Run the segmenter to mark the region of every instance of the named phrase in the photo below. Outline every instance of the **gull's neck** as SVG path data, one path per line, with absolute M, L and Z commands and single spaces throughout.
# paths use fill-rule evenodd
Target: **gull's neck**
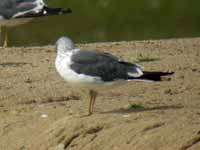
M 63 53 L 58 51 L 57 56 L 58 57 L 63 58 L 68 56 L 69 54 L 69 52 Z
M 61 58 L 64 58 L 70 56 L 74 53 L 80 50 L 81 49 L 73 49 L 69 51 L 63 53 L 63 52 L 58 51 L 57 56 Z

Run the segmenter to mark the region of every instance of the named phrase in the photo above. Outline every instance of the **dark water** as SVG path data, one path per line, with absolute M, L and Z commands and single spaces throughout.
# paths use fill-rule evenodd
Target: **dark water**
M 181 37 L 193 37 L 200 36 L 200 0 L 81 0 L 46 0 L 49 6 L 53 6 L 71 8 L 73 12 L 72 14 L 65 16 L 59 16 L 42 18 L 35 20 L 31 23 L 13 28 L 9 30 L 10 34 L 10 44 L 16 46 L 25 45 L 23 46 L 54 44 L 57 38 L 64 35 L 67 35 L 77 42 L 93 42 L 131 40 L 157 39 Z

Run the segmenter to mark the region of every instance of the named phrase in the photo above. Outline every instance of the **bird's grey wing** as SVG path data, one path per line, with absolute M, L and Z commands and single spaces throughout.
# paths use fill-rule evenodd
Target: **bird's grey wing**
M 122 62 L 116 57 L 107 53 L 102 53 L 94 51 L 79 51 L 72 56 L 72 61 L 71 68 L 76 72 L 80 74 L 85 74 L 87 75 L 100 77 L 103 81 L 111 81 L 119 79 L 128 79 L 129 75 L 128 74 L 129 70 L 133 71 L 134 69 L 134 65 L 132 65 L 129 63 Z
M 24 15 L 25 13 L 29 13 L 38 5 L 34 2 L 37 0 L 1 0 L 0 3 L 0 15 L 7 19 L 18 17 L 21 15 Z
M 101 52 L 95 51 L 94 51 L 83 50 L 79 51 L 73 55 L 73 57 L 72 58 L 74 62 L 85 64 L 90 63 L 96 63 L 96 62 L 104 60 L 105 62 L 105 60 L 108 61 L 108 60 L 111 61 L 119 61 L 118 57 L 112 55 L 108 53 Z

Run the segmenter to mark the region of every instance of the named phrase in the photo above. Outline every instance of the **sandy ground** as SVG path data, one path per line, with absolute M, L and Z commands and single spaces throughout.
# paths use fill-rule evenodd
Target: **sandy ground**
M 177 39 L 153 41 L 121 42 L 84 44 L 78 44 L 79 47 L 99 50 L 103 49 L 128 61 L 134 62 L 135 61 L 144 66 L 145 70 L 158 71 L 175 71 L 175 74 L 169 78 L 164 78 L 163 82 L 155 83 L 129 82 L 113 89 L 105 91 L 100 91 L 99 96 L 96 102 L 94 115 L 87 117 L 83 115 L 88 113 L 88 93 L 77 89 L 72 89 L 57 73 L 54 66 L 54 62 L 56 54 L 54 46 L 22 48 L 0 48 L 0 149 L 5 150 L 110 150 L 200 150 L 200 43 L 200 38 L 192 39 Z

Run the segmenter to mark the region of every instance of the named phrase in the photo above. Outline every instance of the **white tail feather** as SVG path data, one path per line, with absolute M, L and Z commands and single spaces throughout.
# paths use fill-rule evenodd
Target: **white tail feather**
M 128 72 L 128 76 L 133 77 L 139 77 L 143 75 L 143 73 L 141 69 L 142 68 L 137 67 L 139 68 L 134 68 L 133 72 Z

